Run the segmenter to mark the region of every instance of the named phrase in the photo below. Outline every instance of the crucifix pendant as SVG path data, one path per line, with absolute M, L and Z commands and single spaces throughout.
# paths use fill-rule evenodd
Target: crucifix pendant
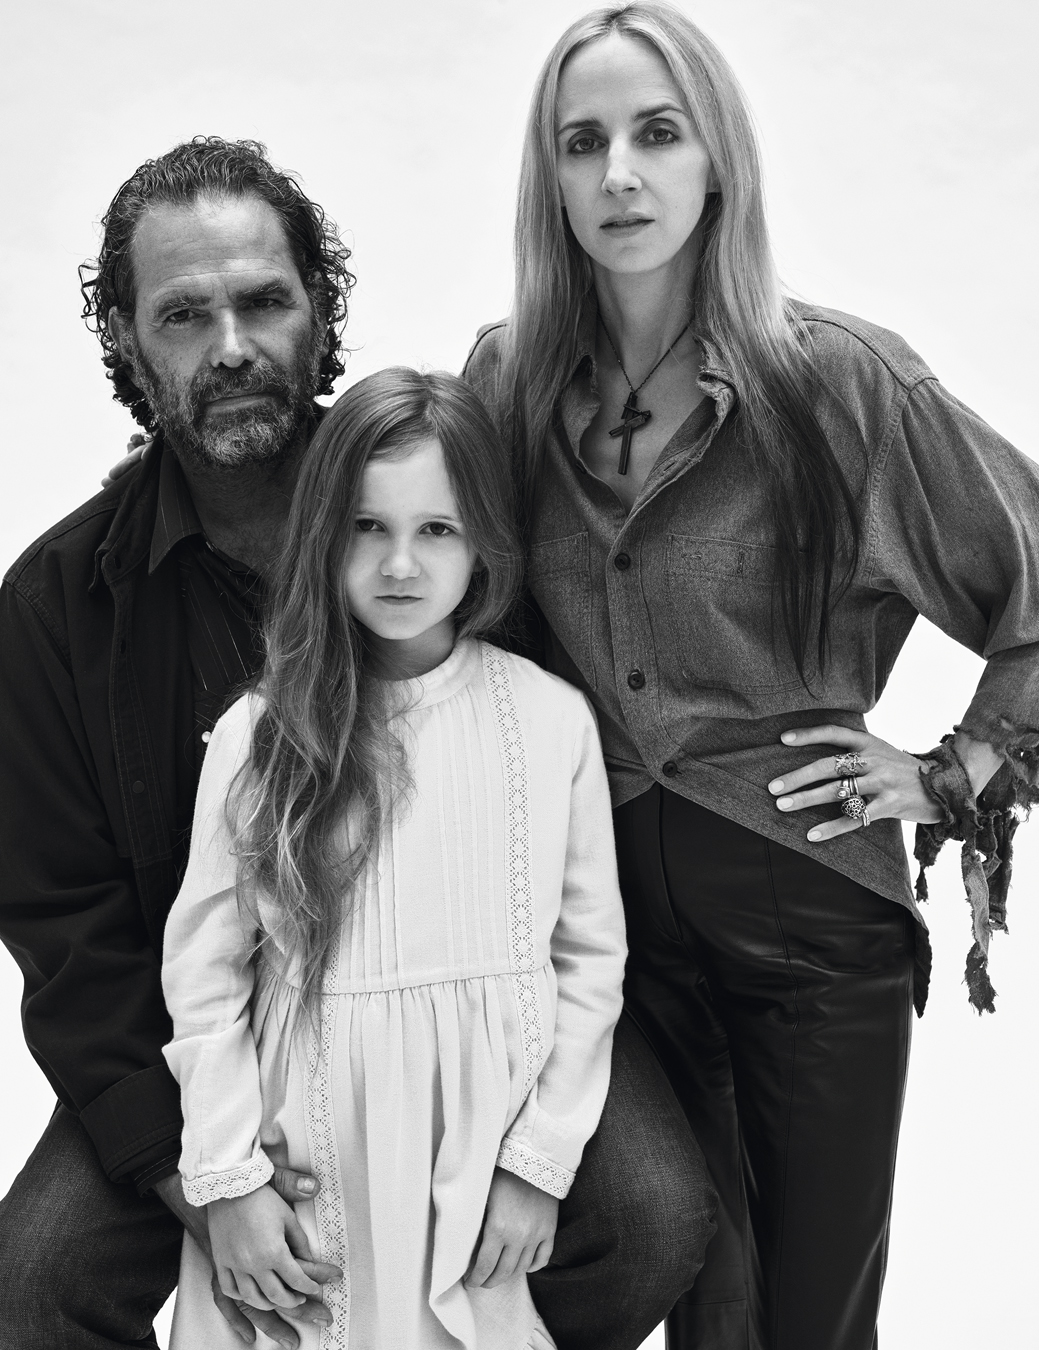
M 630 454 L 631 437 L 634 431 L 639 429 L 651 420 L 651 412 L 647 409 L 638 409 L 638 394 L 632 389 L 622 411 L 623 424 L 609 431 L 610 437 L 615 438 L 619 436 L 622 438 L 618 465 L 618 475 L 627 475 Z

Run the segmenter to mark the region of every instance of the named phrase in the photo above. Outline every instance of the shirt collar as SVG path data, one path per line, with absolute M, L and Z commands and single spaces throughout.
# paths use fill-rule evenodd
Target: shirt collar
M 723 421 L 735 401 L 736 387 L 735 380 L 714 341 L 703 330 L 693 330 L 702 353 L 698 383 L 703 391 L 714 400 L 718 422 Z M 571 374 L 571 382 L 584 367 L 589 377 L 592 394 L 597 393 L 595 352 L 598 320 L 598 304 L 594 287 L 590 287 L 583 300 L 578 325 L 574 365 Z
M 596 369 L 595 355 L 598 319 L 598 303 L 593 286 L 584 294 L 578 323 L 574 365 L 570 378 L 576 374 L 584 362 L 590 362 L 589 368 L 594 388 Z M 722 383 L 735 389 L 735 381 L 713 340 L 701 330 L 693 330 L 702 352 L 700 385 Z M 712 388 L 711 393 L 717 398 L 716 392 Z
M 188 536 L 202 533 L 202 527 L 185 478 L 174 451 L 166 445 L 162 451 L 159 478 L 157 507 L 148 565 L 149 574 L 153 573 L 175 545 Z

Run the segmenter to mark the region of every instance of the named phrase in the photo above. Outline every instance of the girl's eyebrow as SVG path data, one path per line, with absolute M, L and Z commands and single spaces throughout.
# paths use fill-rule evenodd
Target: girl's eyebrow
M 631 120 L 632 124 L 652 119 L 666 112 L 676 113 L 688 118 L 687 110 L 669 100 L 657 105 L 636 111 L 632 116 Z M 597 117 L 590 117 L 574 118 L 560 126 L 556 134 L 561 135 L 569 131 L 581 128 L 599 128 L 602 124 Z

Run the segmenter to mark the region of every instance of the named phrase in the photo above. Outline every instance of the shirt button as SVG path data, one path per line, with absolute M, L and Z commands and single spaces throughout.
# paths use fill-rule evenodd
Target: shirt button
M 210 731 L 204 731 L 201 735 L 201 739 L 204 743 L 208 744 L 210 742 L 212 734 Z
M 626 553 L 618 553 L 614 559 L 614 565 L 617 570 L 622 571 L 628 570 L 631 564 L 630 556 Z
M 678 772 L 678 766 L 674 760 L 669 760 L 663 763 L 661 770 L 663 775 L 670 778 L 676 776 Z
M 644 674 L 640 669 L 636 668 L 631 671 L 627 677 L 627 682 L 630 688 L 634 690 L 638 690 L 644 687 L 646 683 L 646 678 Z
M 139 794 L 145 792 L 145 786 L 142 780 L 137 780 L 132 783 L 132 790 L 135 794 Z

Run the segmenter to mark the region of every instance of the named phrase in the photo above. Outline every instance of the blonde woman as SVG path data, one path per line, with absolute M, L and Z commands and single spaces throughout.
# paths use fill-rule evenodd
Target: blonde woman
M 513 444 L 527 511 L 531 591 L 543 617 L 545 663 L 589 693 L 598 715 L 611 782 L 630 949 L 626 1006 L 658 1053 L 705 1154 L 722 1201 L 702 1274 L 668 1319 L 669 1347 L 868 1350 L 875 1344 L 912 1009 L 924 1010 L 930 954 L 903 850 L 900 821 L 919 822 L 917 854 L 926 865 L 946 836 L 962 838 L 975 933 L 966 971 L 972 1003 L 992 1009 L 986 962 L 989 933 L 1002 926 L 1015 803 L 1032 798 L 1039 722 L 1039 470 L 949 394 L 900 338 L 859 319 L 785 298 L 770 255 L 753 127 L 738 82 L 714 45 L 676 9 L 646 1 L 594 12 L 570 26 L 548 57 L 535 88 L 518 193 L 516 294 L 512 318 L 481 333 L 466 370 Z M 916 756 L 868 734 L 864 722 L 918 613 L 989 660 L 957 730 L 921 726 Z

